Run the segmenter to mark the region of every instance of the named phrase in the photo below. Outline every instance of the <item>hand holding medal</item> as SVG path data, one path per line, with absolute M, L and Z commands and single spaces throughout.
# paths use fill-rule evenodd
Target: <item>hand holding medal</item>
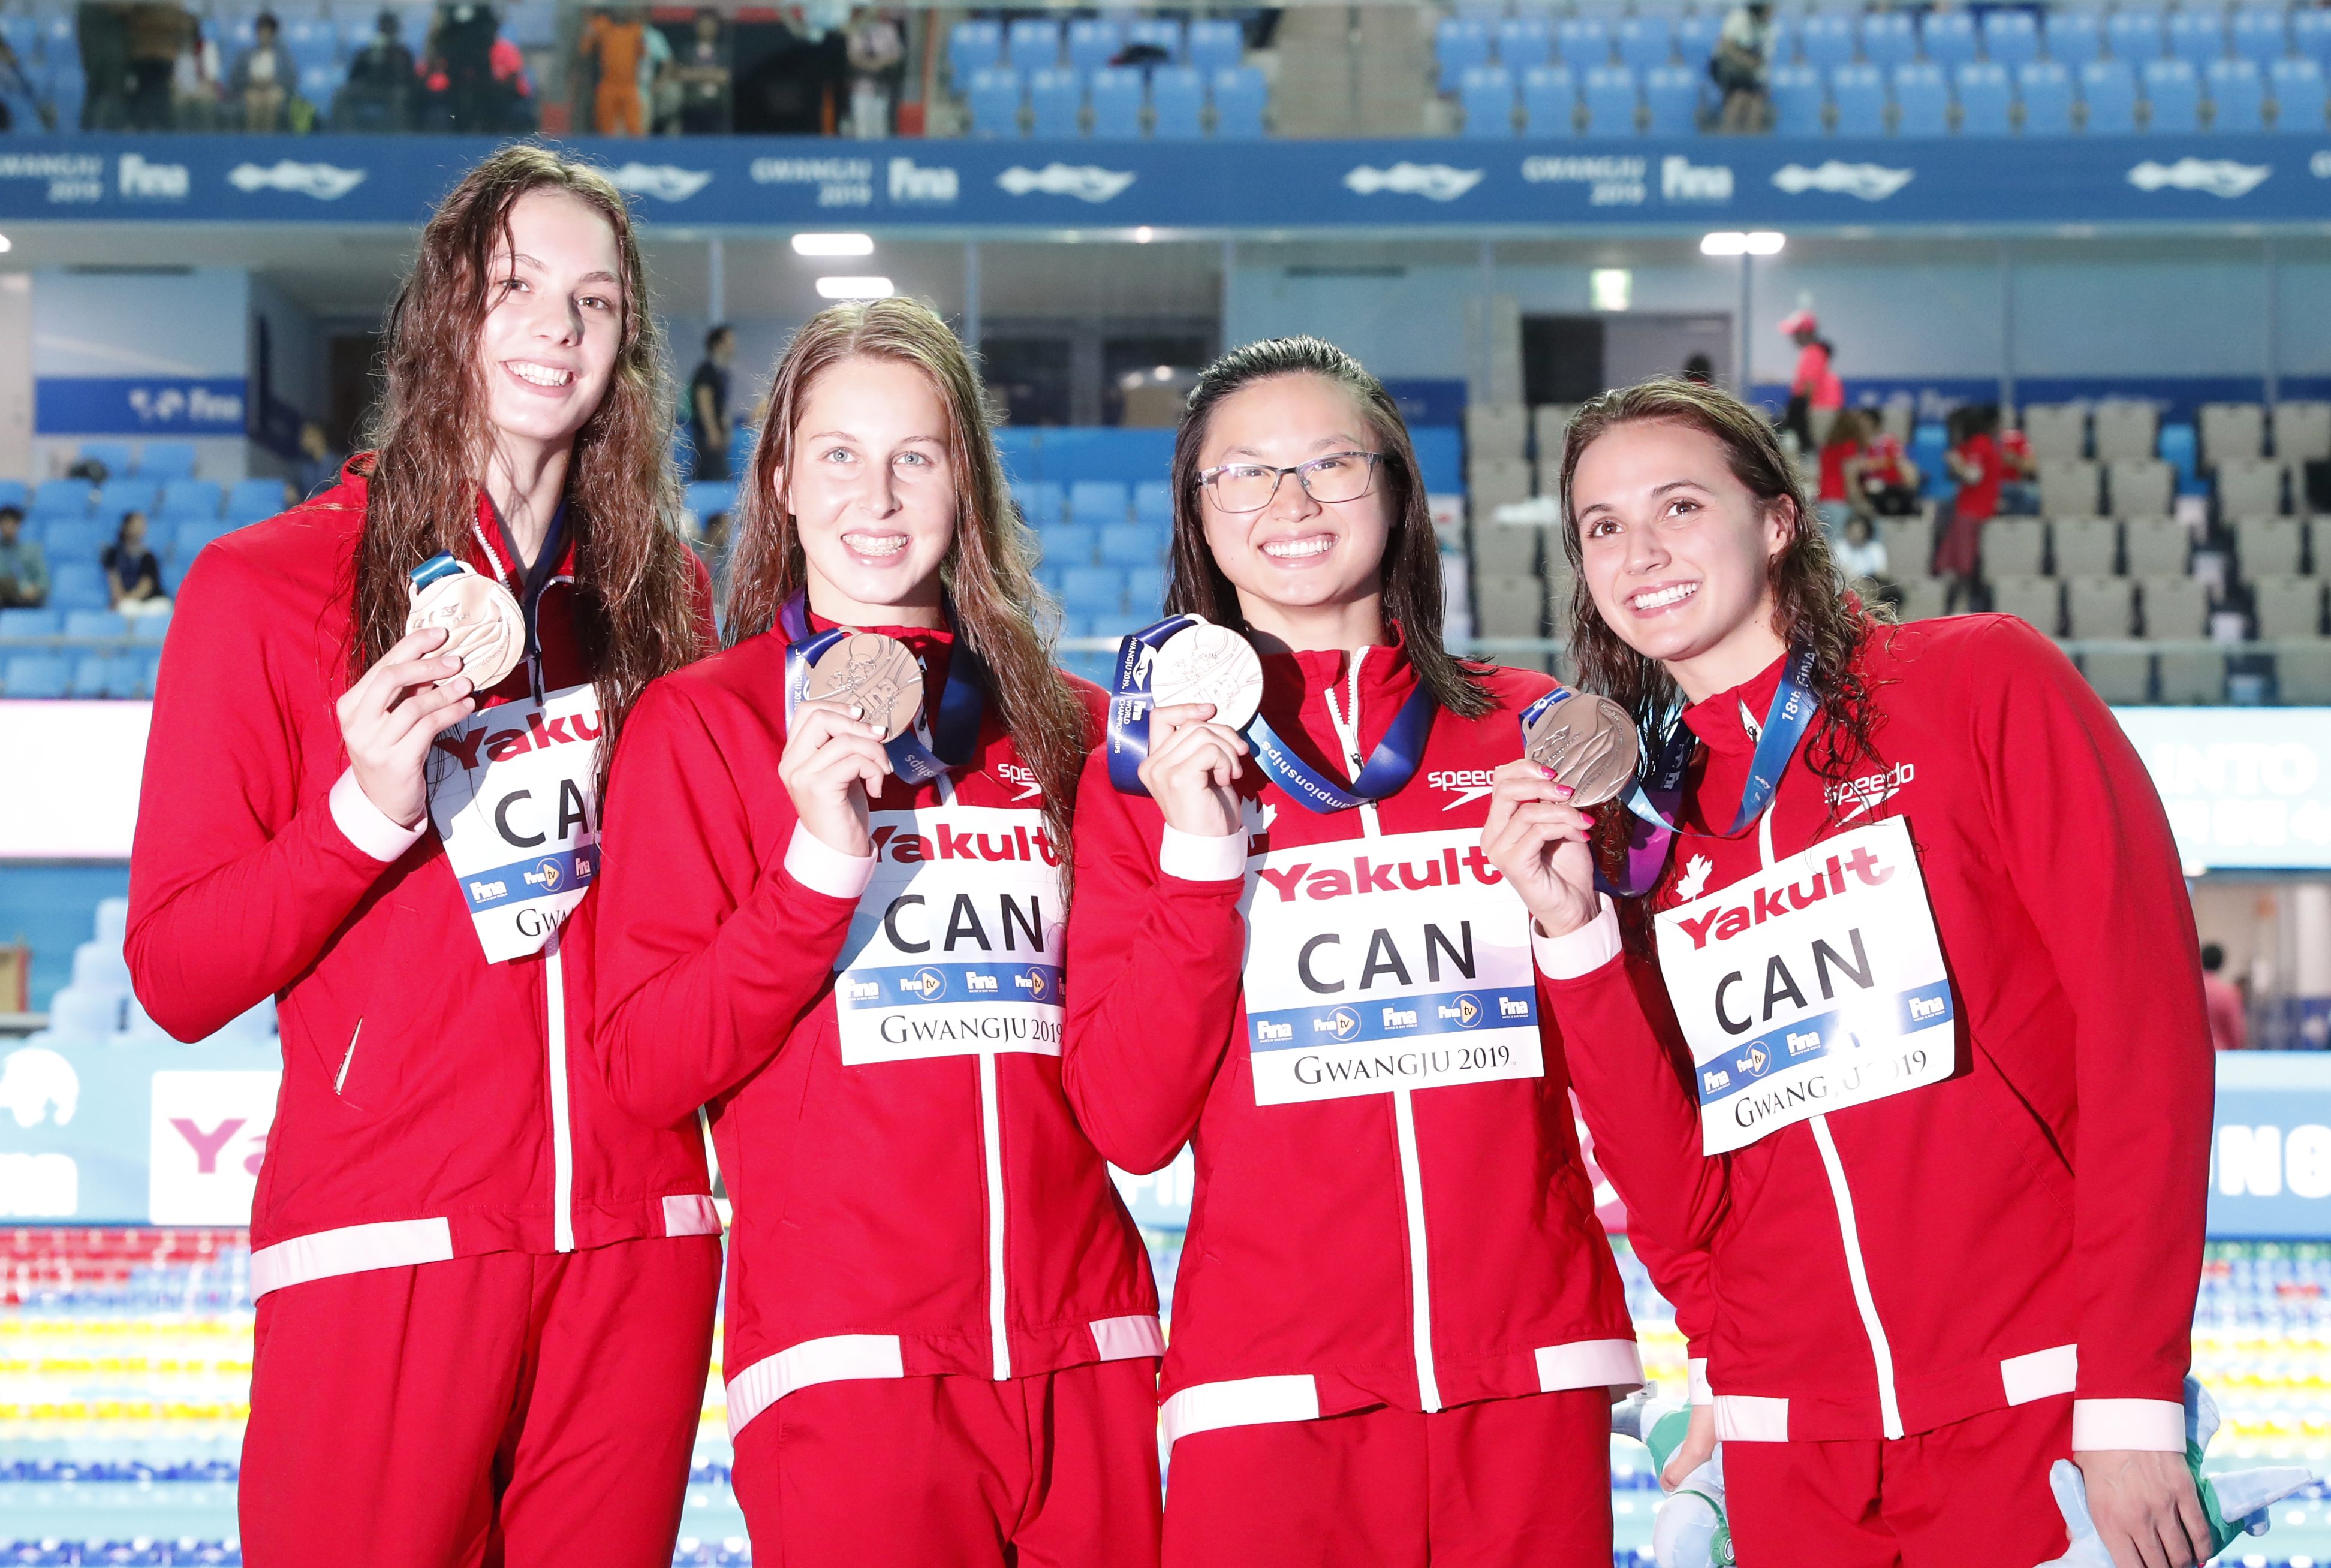
M 526 623 L 514 596 L 501 584 L 442 553 L 415 567 L 411 575 L 412 607 L 405 625 L 408 634 L 426 627 L 442 627 L 447 634 L 442 651 L 461 661 L 461 671 L 477 690 L 489 690 L 507 678 L 526 653 Z
M 1136 771 L 1141 786 L 1158 803 L 1169 825 L 1194 836 L 1224 837 L 1238 831 L 1242 813 L 1234 786 L 1242 774 L 1250 746 L 1240 732 L 1254 719 L 1260 705 L 1263 679 L 1260 660 L 1250 643 L 1235 631 L 1192 617 L 1154 649 L 1148 662 L 1147 752 Z
M 1594 821 L 1585 809 L 1614 800 L 1633 782 L 1641 764 L 1641 743 L 1632 715 L 1609 698 L 1558 688 L 1530 705 L 1520 717 L 1526 755 L 1496 771 L 1482 851 L 1511 882 L 1546 935 L 1557 937 L 1588 923 L 1600 910 L 1590 835 Z

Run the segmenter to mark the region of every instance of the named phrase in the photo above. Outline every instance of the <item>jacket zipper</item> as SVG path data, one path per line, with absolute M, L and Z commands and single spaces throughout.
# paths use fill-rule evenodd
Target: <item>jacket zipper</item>
M 1422 1410 L 1430 1414 L 1441 1409 L 1433 1354 L 1429 1243 L 1423 1203 L 1421 1164 L 1413 1110 L 1412 1091 L 1398 1088 L 1392 1094 L 1397 1151 L 1407 1234 L 1413 1348 Z M 1352 654 L 1348 688 L 1348 720 L 1339 708 L 1332 687 L 1323 693 L 1331 722 L 1343 746 L 1349 776 L 1356 781 L 1361 770 L 1359 689 L 1362 665 L 1370 649 L 1364 646 Z M 1376 805 L 1367 801 L 1358 807 L 1365 837 L 1381 837 L 1381 825 Z

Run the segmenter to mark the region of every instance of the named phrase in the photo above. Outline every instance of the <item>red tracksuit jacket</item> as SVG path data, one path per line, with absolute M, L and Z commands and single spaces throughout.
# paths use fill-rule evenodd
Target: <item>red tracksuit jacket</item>
M 595 897 L 586 897 L 547 954 L 490 965 L 437 833 L 399 826 L 370 803 L 349 772 L 334 706 L 347 685 L 351 579 L 367 487 L 360 458 L 331 490 L 279 518 L 238 531 L 201 552 L 181 592 L 157 690 L 133 856 L 127 955 L 139 999 L 176 1037 L 198 1041 L 271 993 L 278 997 L 284 1070 L 251 1222 L 254 1294 L 325 1277 L 500 1250 L 562 1251 L 650 1236 L 718 1233 L 700 1141 L 690 1129 L 646 1130 L 608 1100 L 592 1058 L 588 924 Z M 535 666 L 551 691 L 588 679 L 571 624 L 571 542 L 532 606 L 540 650 L 484 699 L 493 706 L 528 697 Z M 482 499 L 470 563 L 519 589 L 498 522 Z
M 1405 787 L 1375 805 L 1321 814 L 1298 804 L 1250 758 L 1241 786 L 1248 831 L 1217 841 L 1169 831 L 1155 802 L 1111 788 L 1102 752 L 1089 760 L 1077 821 L 1079 885 L 1069 932 L 1071 987 L 1063 1076 L 1081 1121 L 1113 1163 L 1152 1172 L 1194 1141 L 1197 1180 L 1162 1389 L 1168 1441 L 1215 1428 L 1323 1416 L 1380 1404 L 1414 1411 L 1561 1388 L 1637 1385 L 1641 1373 L 1622 1291 L 1580 1160 L 1560 1041 L 1540 1017 L 1543 1070 L 1531 1075 L 1259 1105 L 1256 1059 L 1292 1057 L 1299 1083 L 1319 1074 L 1269 1041 L 1281 1012 L 1267 998 L 1251 1034 L 1243 968 L 1254 902 L 1265 942 L 1296 891 L 1333 896 L 1362 881 L 1395 895 L 1384 918 L 1324 914 L 1293 965 L 1327 1003 L 1353 998 L 1354 1022 L 1408 1033 L 1431 1024 L 1430 1003 L 1387 1015 L 1362 999 L 1393 973 L 1454 963 L 1454 946 L 1399 925 L 1397 889 L 1498 881 L 1478 851 L 1491 769 L 1521 753 L 1516 713 L 1551 685 L 1543 676 L 1497 669 L 1486 677 L 1500 708 L 1475 721 L 1438 712 L 1416 772 Z M 1326 777 L 1346 780 L 1373 751 L 1415 687 L 1413 669 L 1399 646 L 1265 657 L 1264 717 Z M 1465 996 L 1445 996 L 1453 1027 L 1414 1044 L 1463 1050 Z M 1386 1034 L 1387 1068 L 1400 1083 L 1409 1046 Z M 1510 999 L 1470 993 L 1496 1019 Z M 1518 972 L 1525 998 L 1535 984 L 1525 957 Z M 1264 1061 L 1270 1085 L 1291 1069 Z
M 1653 964 L 1621 954 L 1614 914 L 1538 948 L 1601 1162 L 1629 1207 L 1636 1234 L 1712 1255 L 1708 1313 L 1687 1313 L 1727 1440 L 1864 1439 L 1920 1432 L 2015 1403 L 2072 1393 L 2074 1448 L 2183 1449 L 2182 1393 L 2203 1246 L 2213 1068 L 2190 903 L 2164 813 L 2146 774 L 2112 715 L 2055 646 L 2016 618 L 1973 615 L 1872 631 L 1861 660 L 1879 716 L 1874 751 L 1844 779 L 1823 778 L 1799 748 L 1762 823 L 1726 839 L 1708 826 L 1731 822 L 1783 664 L 1684 712 L 1700 742 L 1666 877 L 1651 901 L 1667 909 L 1842 832 L 1899 816 L 1915 843 L 1956 1003 L 1955 1077 L 1776 1131 L 1726 1155 L 1703 1157 L 1696 1100 L 1676 1069 L 1689 1062 Z
M 992 710 L 983 721 L 976 764 L 915 788 L 892 778 L 871 805 L 875 856 L 841 855 L 802 829 L 777 770 L 785 745 L 785 635 L 772 631 L 652 685 L 627 727 L 610 791 L 611 862 L 599 925 L 604 1068 L 616 1098 L 649 1124 L 693 1129 L 697 1107 L 706 1105 L 733 1212 L 724 1352 L 731 1432 L 794 1389 L 834 1380 L 952 1373 L 1000 1379 L 1162 1352 L 1156 1299 L 1139 1234 L 1061 1093 L 1057 1037 L 982 1050 L 978 1009 L 955 1015 L 969 1036 L 846 1060 L 835 971 L 872 929 L 886 928 L 928 958 L 942 984 L 1009 994 L 1035 930 L 1061 921 L 1056 898 L 1031 916 L 1026 895 L 971 879 L 928 895 L 885 886 L 910 865 L 995 865 L 998 879 L 1038 864 L 1047 849 L 1037 784 Z M 933 706 L 946 677 L 949 633 L 886 627 L 922 658 Z M 905 1031 L 933 1014 L 905 1007 L 882 1015 Z

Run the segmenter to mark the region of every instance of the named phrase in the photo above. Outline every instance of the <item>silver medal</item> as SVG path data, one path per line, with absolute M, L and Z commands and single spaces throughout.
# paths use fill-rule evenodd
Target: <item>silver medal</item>
M 1251 644 L 1234 631 L 1202 621 L 1169 638 L 1155 653 L 1150 677 L 1150 691 L 1156 707 L 1204 702 L 1215 708 L 1213 722 L 1236 730 L 1245 728 L 1258 712 L 1264 682 L 1260 660 Z

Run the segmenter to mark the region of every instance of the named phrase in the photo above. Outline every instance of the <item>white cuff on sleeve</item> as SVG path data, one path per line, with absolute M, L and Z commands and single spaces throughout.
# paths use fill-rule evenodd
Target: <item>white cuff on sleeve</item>
M 2184 1452 L 2186 1447 L 2185 1415 L 2182 1402 L 2136 1399 L 2075 1399 L 2073 1406 L 2071 1447 L 2075 1452 L 2110 1450 L 2139 1450 Z
M 871 880 L 876 863 L 874 855 L 852 855 L 835 850 L 798 822 L 791 833 L 784 862 L 786 874 L 804 886 L 834 898 L 854 900 L 861 896 Z
M 1713 1396 L 1707 1373 L 1707 1357 L 1690 1358 L 1688 1362 L 1688 1403 L 1694 1406 L 1713 1404 Z
M 1223 836 L 1187 834 L 1169 823 L 1164 825 L 1159 854 L 1159 870 L 1167 875 L 1191 881 L 1218 881 L 1242 878 L 1245 875 L 1247 835 L 1243 831 Z
M 344 771 L 329 791 L 328 807 L 335 824 L 356 847 L 376 860 L 386 863 L 396 861 L 427 831 L 428 820 L 425 810 L 421 821 L 410 828 L 393 821 L 366 795 L 351 767 Z
M 1549 978 L 1559 981 L 1578 978 L 1594 972 L 1617 956 L 1622 948 L 1615 908 L 1607 895 L 1599 895 L 1600 911 L 1595 918 L 1562 936 L 1549 937 L 1538 934 L 1533 921 L 1532 943 L 1538 968 Z

